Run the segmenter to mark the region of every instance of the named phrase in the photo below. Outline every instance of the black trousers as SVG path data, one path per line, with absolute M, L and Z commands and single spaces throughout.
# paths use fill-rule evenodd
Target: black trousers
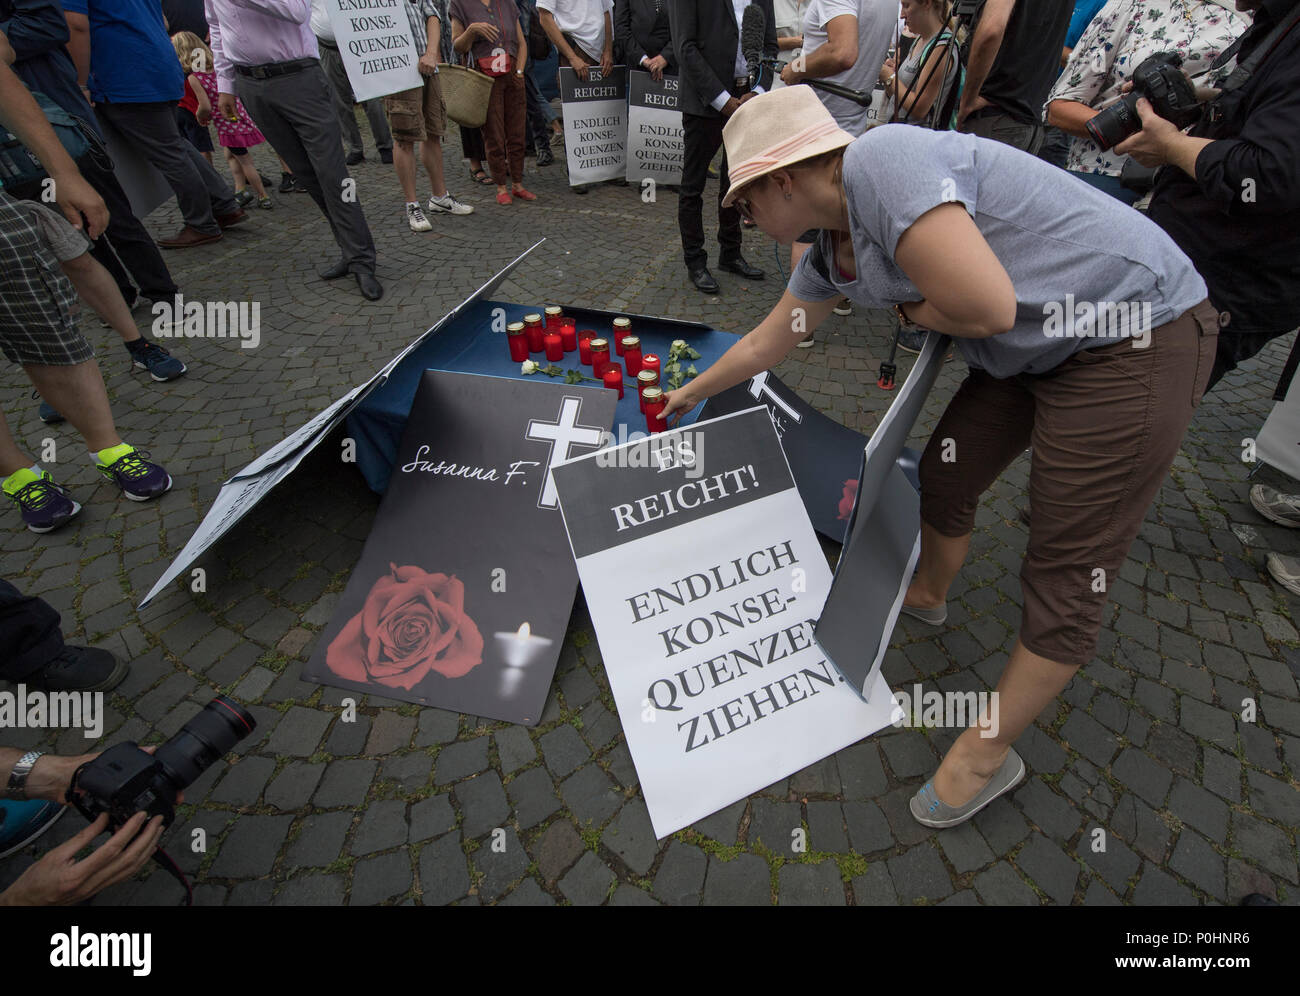
M 1273 332 L 1233 334 L 1228 330 L 1222 330 L 1219 336 L 1216 360 L 1205 390 L 1206 394 L 1228 373 L 1247 360 L 1255 356 L 1272 340 L 1288 333 L 1292 329 L 1285 329 Z M 1274 394 L 1274 400 L 1283 400 L 1294 370 L 1293 362 L 1290 358 L 1287 365 L 1291 372 L 1284 368 L 1283 376 Z
M 314 200 L 327 222 L 351 273 L 375 273 L 377 252 L 356 189 L 345 163 L 342 134 L 331 88 L 319 63 L 291 73 L 261 80 L 236 72 L 235 92 L 275 151 L 288 163 L 294 175 Z
M 59 654 L 64 648 L 59 613 L 41 598 L 22 595 L 10 582 L 0 579 L 0 677 L 18 683 L 39 671 Z
M 92 254 L 112 274 L 128 305 L 133 304 L 138 294 L 152 301 L 173 300 L 179 291 L 156 243 L 132 210 L 128 197 L 112 173 L 89 162 L 80 165 L 81 173 L 103 199 L 110 213 L 110 219 L 106 231 L 93 243 Z
M 708 166 L 723 143 L 722 134 L 725 119 L 721 117 L 701 116 L 682 112 L 685 150 L 682 182 L 679 193 L 678 220 L 687 271 L 705 267 L 708 261 L 703 224 L 703 194 L 708 177 Z M 732 259 L 740 254 L 742 241 L 739 210 L 734 206 L 723 208 L 722 201 L 729 187 L 726 156 L 724 149 L 718 188 L 718 239 L 721 260 Z

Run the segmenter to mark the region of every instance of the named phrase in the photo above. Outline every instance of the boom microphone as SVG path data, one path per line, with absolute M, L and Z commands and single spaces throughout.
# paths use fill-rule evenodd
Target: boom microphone
M 743 10 L 740 35 L 742 56 L 746 60 L 749 83 L 751 89 L 757 84 L 762 67 L 764 42 L 767 25 L 764 11 L 755 3 L 751 2 Z

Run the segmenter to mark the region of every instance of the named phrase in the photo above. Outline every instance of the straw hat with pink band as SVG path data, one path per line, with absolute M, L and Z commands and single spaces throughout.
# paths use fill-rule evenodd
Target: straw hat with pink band
M 745 185 L 778 169 L 846 146 L 854 141 L 854 136 L 840 128 L 815 92 L 808 86 L 798 85 L 779 89 L 750 98 L 734 113 L 722 131 L 729 168 L 729 190 L 723 201 L 723 207 L 729 206 Z

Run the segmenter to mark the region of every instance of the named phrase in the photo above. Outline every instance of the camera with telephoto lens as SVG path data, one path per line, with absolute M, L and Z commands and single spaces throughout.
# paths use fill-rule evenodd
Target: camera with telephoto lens
M 76 770 L 66 797 L 89 820 L 93 821 L 102 811 L 110 813 L 110 827 L 115 830 L 138 812 L 144 811 L 148 818 L 162 814 L 166 826 L 174 821 L 174 807 L 178 794 L 197 779 L 211 764 L 223 756 L 256 727 L 255 719 L 228 696 L 219 695 L 152 755 L 133 742 L 116 744 Z
M 1086 122 L 1085 126 L 1092 139 L 1105 151 L 1143 129 L 1137 106 L 1138 99 L 1145 96 L 1159 116 L 1173 123 L 1181 130 L 1196 122 L 1201 110 L 1193 85 L 1181 71 L 1182 57 L 1175 53 L 1166 52 L 1152 55 L 1141 62 L 1131 77 L 1132 90 Z

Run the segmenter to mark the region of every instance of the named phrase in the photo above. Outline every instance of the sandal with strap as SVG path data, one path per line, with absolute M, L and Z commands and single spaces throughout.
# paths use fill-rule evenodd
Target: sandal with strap
M 469 173 L 471 180 L 479 184 L 486 185 L 495 185 L 494 181 L 489 177 L 483 169 L 477 170 L 470 170 Z

